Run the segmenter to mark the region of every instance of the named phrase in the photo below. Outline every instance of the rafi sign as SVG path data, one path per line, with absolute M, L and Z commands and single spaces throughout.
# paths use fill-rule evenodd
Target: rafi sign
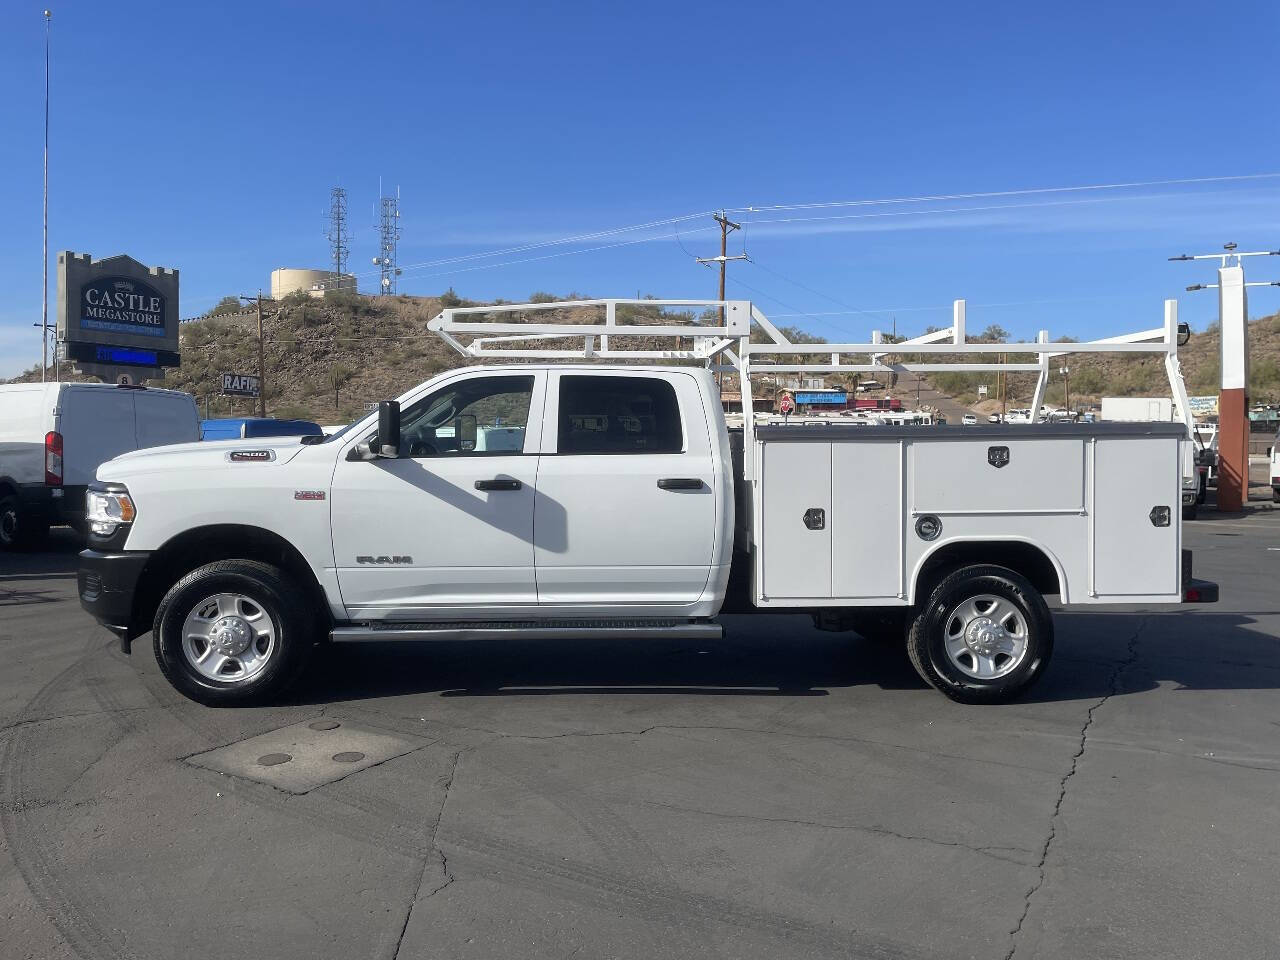
M 142 281 L 125 277 L 105 277 L 86 284 L 81 288 L 80 309 L 82 329 L 156 337 L 165 337 L 166 298 L 150 285 Z
M 221 391 L 224 395 L 258 397 L 260 392 L 260 381 L 258 376 L 253 375 L 230 373 L 222 373 L 221 378 Z
M 163 377 L 164 368 L 179 366 L 179 278 L 177 269 L 148 266 L 124 254 L 95 261 L 89 254 L 64 251 L 58 254 L 58 309 L 57 328 L 60 356 L 76 364 L 79 371 L 113 382 L 126 373 L 138 382 Z

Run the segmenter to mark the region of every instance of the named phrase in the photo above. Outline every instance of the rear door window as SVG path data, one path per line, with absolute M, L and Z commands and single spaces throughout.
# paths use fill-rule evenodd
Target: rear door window
M 72 485 L 86 484 L 92 480 L 100 464 L 118 455 L 138 448 L 135 432 L 134 391 L 109 387 L 64 387 L 59 400 L 58 430 L 63 435 L 64 453 L 64 484 Z
M 135 397 L 136 440 L 139 449 L 199 440 L 199 431 L 195 409 L 191 400 L 187 397 L 137 391 Z
M 674 454 L 683 451 L 683 432 L 675 389 L 669 382 L 659 378 L 620 376 L 565 375 L 560 378 L 557 450 L 561 454 Z

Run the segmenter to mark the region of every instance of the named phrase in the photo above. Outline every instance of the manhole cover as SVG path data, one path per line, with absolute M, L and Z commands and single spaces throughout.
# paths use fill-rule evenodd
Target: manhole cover
M 436 741 L 420 737 L 392 735 L 346 722 L 325 719 L 297 723 L 188 758 L 187 762 L 195 766 L 256 781 L 292 793 L 304 793 L 372 766 L 413 751 Z

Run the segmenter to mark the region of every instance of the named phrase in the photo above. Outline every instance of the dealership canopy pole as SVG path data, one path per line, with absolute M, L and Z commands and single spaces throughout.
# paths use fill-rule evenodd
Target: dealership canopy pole
M 47 379 L 48 353 L 48 165 L 49 141 L 49 94 L 51 10 L 45 9 L 44 14 L 46 26 L 45 61 L 45 87 L 44 120 L 43 189 L 42 265 L 42 383 Z
M 1280 250 L 1240 252 L 1235 243 L 1224 244 L 1223 253 L 1171 256 L 1169 260 L 1219 260 L 1218 284 L 1195 284 L 1185 288 L 1190 292 L 1216 288 L 1219 293 L 1220 369 L 1217 506 L 1220 511 L 1235 512 L 1242 510 L 1248 500 L 1249 468 L 1249 401 L 1248 394 L 1249 354 L 1247 288 L 1253 286 L 1270 286 L 1271 282 L 1246 283 L 1242 263 L 1244 257 L 1280 255 Z

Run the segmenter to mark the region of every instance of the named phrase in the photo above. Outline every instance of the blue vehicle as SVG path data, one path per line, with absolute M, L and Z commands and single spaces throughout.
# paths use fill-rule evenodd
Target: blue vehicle
M 201 421 L 201 440 L 216 440 L 315 435 L 323 435 L 323 431 L 317 423 L 301 420 L 282 420 L 274 418 L 227 418 L 209 419 Z

